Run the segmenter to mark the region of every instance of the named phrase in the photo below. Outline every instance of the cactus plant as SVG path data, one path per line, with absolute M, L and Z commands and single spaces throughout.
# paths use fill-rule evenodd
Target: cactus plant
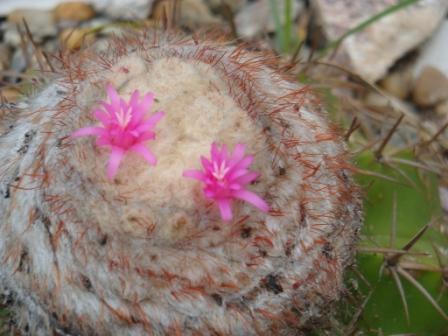
M 357 266 L 346 274 L 347 294 L 338 309 L 339 313 L 332 319 L 333 327 L 328 335 L 345 335 L 364 334 L 368 335 L 393 334 L 447 335 L 448 301 L 445 294 L 447 274 L 446 253 L 447 236 L 446 215 L 442 213 L 437 186 L 446 184 L 446 152 L 447 140 L 445 131 L 448 124 L 438 125 L 423 118 L 392 97 L 388 96 L 372 83 L 366 81 L 356 74 L 339 66 L 314 61 L 302 65 L 295 71 L 321 98 L 333 117 L 346 126 L 345 136 L 353 153 L 357 179 L 364 191 L 365 200 L 364 204 L 365 220 L 358 249 Z M 370 105 L 364 100 L 367 94 L 374 94 L 386 100 L 387 106 Z M 341 89 L 352 85 L 356 95 Z
M 324 110 L 306 89 L 280 71 L 272 55 L 208 40 L 152 31 L 111 39 L 108 47 L 100 51 L 90 47 L 75 54 L 60 53 L 52 72 L 45 72 L 46 83 L 8 112 L 0 121 L 0 283 L 11 293 L 17 325 L 35 335 L 48 335 L 51 330 L 64 334 L 133 335 L 235 335 L 300 334 L 322 324 L 332 303 L 338 299 L 343 288 L 343 270 L 352 263 L 355 242 L 361 223 L 360 193 L 352 181 L 347 152 L 336 128 L 327 121 Z M 113 180 L 105 176 L 109 149 L 97 147 L 92 137 L 72 138 L 73 132 L 96 123 L 90 114 L 105 97 L 105 86 L 112 85 L 125 100 L 136 90 L 155 93 L 154 111 L 164 111 L 165 115 L 157 125 L 157 139 L 151 142 L 151 149 L 159 162 L 151 167 L 139 156 L 130 153 L 124 157 Z M 207 155 L 213 142 L 236 148 L 242 143 L 253 157 L 252 168 L 261 174 L 248 188 L 269 204 L 269 213 L 259 211 L 246 202 L 235 200 L 232 205 L 232 220 L 223 221 L 213 201 L 204 197 L 201 182 L 182 176 L 185 170 L 199 168 L 199 157 Z

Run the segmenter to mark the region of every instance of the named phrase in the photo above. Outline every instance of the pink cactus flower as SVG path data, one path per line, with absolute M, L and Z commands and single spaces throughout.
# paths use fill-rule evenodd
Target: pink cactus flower
M 139 102 L 140 94 L 137 89 L 133 92 L 128 103 L 120 97 L 117 92 L 111 85 L 107 85 L 106 90 L 110 103 L 101 102 L 102 106 L 94 110 L 92 114 L 103 125 L 81 128 L 73 133 L 71 137 L 96 136 L 96 145 L 101 146 L 110 147 L 111 149 L 107 170 L 107 175 L 110 180 L 117 174 L 120 163 L 127 151 L 131 151 L 140 155 L 151 165 L 155 165 L 157 161 L 155 156 L 144 144 L 146 141 L 155 139 L 155 132 L 152 130 L 164 115 L 164 112 L 158 112 L 154 114 L 147 119 L 143 119 L 152 105 L 154 100 L 154 93 L 146 93 Z
M 207 158 L 201 157 L 201 162 L 204 170 L 188 170 L 184 171 L 183 176 L 195 179 L 204 183 L 204 195 L 209 199 L 216 201 L 220 210 L 221 217 L 225 221 L 230 221 L 232 218 L 232 212 L 231 205 L 234 199 L 242 200 L 250 203 L 265 213 L 270 210 L 266 202 L 254 193 L 246 189 L 246 185 L 257 179 L 259 173 L 253 171 L 249 171 L 249 167 L 253 161 L 254 157 L 250 155 L 245 156 L 245 145 L 241 144 L 236 145 L 233 152 L 230 155 L 226 145 L 223 145 L 220 150 L 214 142 L 211 147 L 211 162 Z

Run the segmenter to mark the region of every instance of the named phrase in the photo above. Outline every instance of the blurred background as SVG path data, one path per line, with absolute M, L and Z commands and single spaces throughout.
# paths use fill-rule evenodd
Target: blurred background
M 277 58 L 279 68 L 305 87 L 304 94 L 314 95 L 317 104 L 323 106 L 340 129 L 352 153 L 354 170 L 364 193 L 365 222 L 358 248 L 357 263 L 347 273 L 345 294 L 333 315 L 331 323 L 314 334 L 321 335 L 448 335 L 448 107 L 448 0 L 120 0 L 62 1 L 58 0 L 0 0 L 0 119 L 7 111 L 3 106 L 20 103 L 21 96 L 31 93 L 42 78 L 41 74 L 55 66 L 54 57 L 60 53 L 74 53 L 81 48 L 92 48 L 99 53 L 104 52 L 110 36 L 127 34 L 130 30 L 171 29 L 190 34 L 203 34 L 236 44 L 243 43 L 252 50 L 269 52 Z M 0 297 L 0 334 L 18 334 L 8 311 L 8 302 Z

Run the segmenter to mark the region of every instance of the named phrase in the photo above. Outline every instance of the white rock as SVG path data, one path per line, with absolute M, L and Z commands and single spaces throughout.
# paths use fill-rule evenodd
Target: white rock
M 414 75 L 417 76 L 421 73 L 421 71 L 424 67 L 429 65 L 434 67 L 448 76 L 448 20 L 444 20 L 442 24 L 438 30 L 426 45 L 423 46 L 421 55 L 420 55 L 414 70 Z
M 16 46 L 20 43 L 20 36 L 18 33 L 16 26 L 21 25 L 24 19 L 27 23 L 35 41 L 40 42 L 43 38 L 57 35 L 57 30 L 52 12 L 47 10 L 33 9 L 18 9 L 9 13 L 7 19 L 2 28 L 5 32 L 4 38 L 6 43 Z
M 58 4 L 69 1 L 71 0 L 12 0 L 0 0 L 0 15 L 5 15 L 9 14 L 13 10 L 25 8 L 28 9 L 39 9 L 46 10 L 54 8 Z M 82 1 L 84 0 L 79 0 Z
M 152 7 L 153 0 L 76 0 L 78 1 L 92 4 L 97 10 L 113 18 L 136 19 L 141 19 L 148 16 Z M 52 9 L 57 5 L 64 2 L 74 1 L 72 0 L 0 0 L 0 15 L 6 15 L 14 10 L 23 8 L 32 9 L 43 9 L 47 10 Z
M 210 8 L 215 9 L 219 9 L 223 3 L 224 3 L 230 7 L 233 11 L 235 11 L 241 8 L 248 0 L 225 0 L 224 2 L 221 0 L 205 0 L 205 1 Z
M 154 0 L 94 0 L 90 1 L 98 11 L 105 13 L 108 16 L 112 18 L 131 19 L 142 19 L 146 18 L 150 14 Z
M 446 15 L 448 8 L 448 0 L 422 0 L 415 5 L 402 9 L 379 20 L 360 32 L 346 38 L 341 47 L 337 59 L 345 59 L 348 55 L 349 65 L 353 70 L 369 80 L 375 81 L 383 77 L 391 65 L 407 52 L 416 47 L 431 35 Z M 329 40 L 334 40 L 356 25 L 392 5 L 397 4 L 399 0 L 369 0 L 357 1 L 335 0 L 316 0 L 312 2 L 316 10 L 325 34 Z
M 251 38 L 263 33 L 275 31 L 275 23 L 270 0 L 261 0 L 250 3 L 237 13 L 235 20 L 237 31 L 239 36 L 247 38 Z M 293 19 L 295 19 L 303 7 L 303 2 L 299 0 L 293 0 L 292 7 Z M 284 22 L 284 12 L 285 0 L 279 0 L 274 2 L 277 6 L 277 9 L 281 20 Z

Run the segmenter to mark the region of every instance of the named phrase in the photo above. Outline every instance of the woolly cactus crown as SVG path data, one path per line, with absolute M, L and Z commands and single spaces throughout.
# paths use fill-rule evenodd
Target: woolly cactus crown
M 361 221 L 359 195 L 351 181 L 345 148 L 334 127 L 328 124 L 323 113 L 300 86 L 274 70 L 268 56 L 209 41 L 199 41 L 155 32 L 112 40 L 108 49 L 100 53 L 85 50 L 76 55 L 61 55 L 59 69 L 47 87 L 15 108 L 1 124 L 0 147 L 0 187 L 3 196 L 0 200 L 0 280 L 14 295 L 23 324 L 27 323 L 35 334 L 47 334 L 50 329 L 82 334 L 132 335 L 145 334 L 247 335 L 298 332 L 323 315 L 323 308 L 338 298 L 342 285 L 342 271 L 351 262 L 354 241 Z M 107 179 L 105 168 L 110 151 L 96 146 L 93 138 L 73 139 L 69 137 L 75 130 L 96 123 L 91 112 L 105 96 L 106 84 L 112 84 L 126 101 L 135 90 L 155 93 L 153 111 L 164 111 L 166 116 L 157 124 L 157 139 L 149 144 L 158 164 L 150 168 L 142 157 L 132 153 L 125 156 L 114 180 Z M 200 168 L 200 156 L 207 156 L 213 141 L 233 148 L 243 142 L 254 157 L 251 167 L 261 175 L 249 188 L 269 204 L 269 214 L 255 210 L 248 203 L 234 202 L 232 221 L 224 224 L 215 205 L 203 196 L 201 183 L 182 176 L 185 169 Z

